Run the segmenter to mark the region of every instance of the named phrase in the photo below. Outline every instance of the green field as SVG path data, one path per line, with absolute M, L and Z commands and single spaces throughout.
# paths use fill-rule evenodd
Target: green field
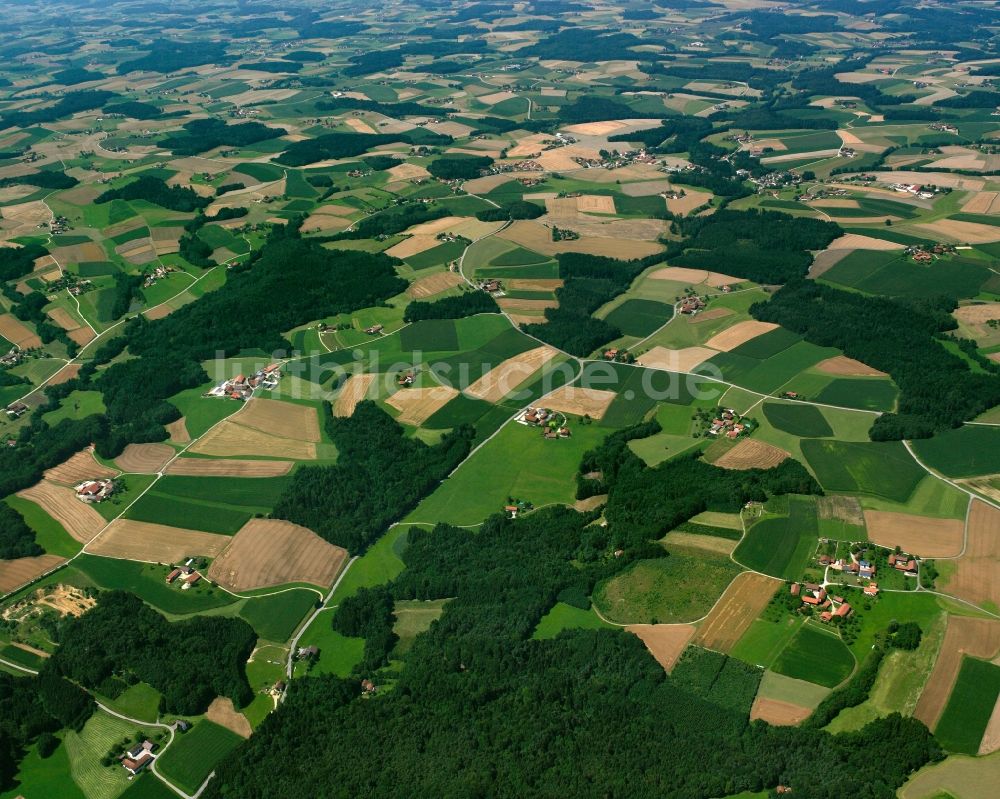
M 252 516 L 251 512 L 207 503 L 187 502 L 179 498 L 159 492 L 154 489 L 145 493 L 139 500 L 130 506 L 124 515 L 128 519 L 162 524 L 175 527 L 229 535 L 235 534 Z
M 549 612 L 541 619 L 532 636 L 535 640 L 541 640 L 553 638 L 565 629 L 606 629 L 614 627 L 602 620 L 595 612 L 593 608 L 586 610 L 558 601 Z
M 333 674 L 343 678 L 349 676 L 354 668 L 362 659 L 365 642 L 363 638 L 349 638 L 333 630 L 332 625 L 333 612 L 321 612 L 299 638 L 299 646 L 316 646 L 319 650 L 319 657 L 309 674 Z M 296 667 L 296 675 L 306 672 L 303 667 Z
M 170 789 L 159 779 L 150 773 L 146 773 L 135 779 L 122 796 L 122 799 L 176 799 L 177 794 Z
M 779 327 L 749 340 L 731 351 L 738 355 L 763 360 L 770 358 L 787 349 L 796 343 L 802 340 L 802 336 L 784 328 Z
M 98 711 L 86 723 L 80 732 L 70 731 L 64 735 L 64 745 L 69 756 L 70 766 L 73 779 L 89 799 L 114 799 L 122 793 L 129 784 L 127 772 L 116 762 L 104 767 L 100 762 L 102 757 L 125 739 L 134 740 L 141 730 L 131 723 Z
M 985 263 L 958 256 L 942 258 L 926 265 L 914 263 L 911 259 L 896 252 L 855 250 L 822 275 L 822 281 L 872 294 L 916 298 L 929 297 L 944 294 L 956 298 L 975 297 L 991 274 Z
M 414 323 L 403 329 L 399 335 L 400 340 L 399 345 L 403 351 L 412 351 L 417 350 L 428 352 L 455 351 L 459 349 L 459 344 L 454 320 L 427 320 Z
M 148 722 L 156 722 L 158 718 L 161 695 L 156 689 L 146 683 L 138 683 L 129 687 L 118 696 L 113 699 L 105 697 L 100 701 L 111 709 L 126 716 Z
M 46 760 L 40 757 L 35 746 L 31 746 L 19 764 L 16 773 L 12 775 L 16 781 L 14 787 L 0 794 L 0 799 L 54 799 L 90 799 L 73 780 L 70 761 L 66 745 L 62 743 Z M 171 794 L 171 799 L 176 795 Z
M 998 473 L 1000 469 L 1000 427 L 965 425 L 967 426 L 937 434 L 932 438 L 913 441 L 913 447 L 917 455 L 925 464 L 947 476 L 956 478 Z
M 898 390 L 890 380 L 882 378 L 834 378 L 816 395 L 816 401 L 848 408 L 857 408 L 863 410 L 890 411 L 894 409 L 898 396 Z
M 799 437 L 810 438 L 833 436 L 833 431 L 829 423 L 817 407 L 810 405 L 790 403 L 764 402 L 762 406 L 763 412 L 769 423 L 778 429 Z
M 780 674 L 830 688 L 837 686 L 851 674 L 855 665 L 854 657 L 836 632 L 820 628 L 818 624 L 809 622 L 803 625 L 773 663 L 771 669 Z
M 968 754 L 976 754 L 1000 692 L 1000 666 L 967 656 L 963 658 L 961 669 L 947 705 L 935 729 L 935 735 L 945 749 L 950 751 Z
M 608 323 L 617 326 L 625 335 L 642 337 L 649 336 L 673 317 L 673 305 L 646 299 L 628 299 L 608 313 L 605 319 Z
M 401 655 L 408 651 L 419 634 L 426 631 L 436 619 L 440 617 L 448 600 L 401 600 L 396 602 L 394 608 L 395 620 L 392 631 L 400 638 L 394 650 L 395 657 Z
M 206 719 L 201 719 L 189 731 L 180 735 L 158 760 L 157 765 L 159 771 L 168 779 L 187 792 L 192 793 L 196 792 L 200 786 L 219 762 L 237 747 L 244 740 L 239 735 Z
M 320 598 L 318 593 L 305 589 L 296 589 L 282 592 L 259 598 L 249 599 L 239 612 L 239 616 L 248 622 L 263 640 L 279 642 L 287 641 L 295 631 L 299 624 Z
M 802 452 L 824 490 L 829 492 L 874 494 L 896 502 L 906 502 L 927 473 L 914 461 L 901 442 L 851 442 L 817 439 L 804 439 L 801 444 Z
M 759 618 L 753 621 L 751 625 L 735 645 L 730 654 L 750 664 L 768 668 L 774 661 L 799 629 L 802 621 L 791 618 L 784 618 L 778 623 Z
M 799 579 L 816 547 L 819 530 L 817 516 L 815 498 L 811 497 L 789 496 L 789 515 L 766 518 L 752 526 L 734 552 L 734 557 L 749 568 L 787 580 Z
M 691 622 L 703 617 L 708 612 L 741 569 L 726 556 L 699 550 L 670 547 L 669 557 L 639 561 L 621 573 L 598 584 L 593 593 L 594 604 L 604 618 L 621 624 Z
M 771 671 L 765 671 L 758 692 L 759 697 L 788 702 L 807 708 L 813 709 L 829 694 L 829 690 L 814 683 L 796 679 Z
M 68 534 L 59 522 L 54 519 L 39 506 L 35 503 L 18 496 L 12 495 L 4 501 L 20 513 L 29 527 L 35 532 L 35 540 L 47 553 L 67 558 L 72 557 L 80 551 L 82 545 Z

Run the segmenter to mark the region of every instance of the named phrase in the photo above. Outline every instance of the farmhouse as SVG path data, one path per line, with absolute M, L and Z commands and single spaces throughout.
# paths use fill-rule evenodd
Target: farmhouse
M 897 554 L 893 553 L 888 556 L 888 565 L 899 571 L 909 574 L 910 572 L 915 576 L 917 569 L 917 561 L 911 556 L 904 554 Z
M 869 596 L 878 596 L 879 590 L 877 583 L 871 582 L 865 586 L 864 585 L 863 591 L 864 595 Z
M 175 568 L 166 576 L 165 580 L 167 584 L 171 584 L 182 574 L 181 569 Z
M 102 502 L 114 493 L 114 482 L 110 479 L 85 481 L 77 485 L 74 490 L 78 499 L 90 504 Z
M 805 590 L 801 596 L 804 604 L 814 606 L 823 606 L 827 601 L 827 593 L 824 587 L 812 583 L 807 583 L 803 585 Z
M 197 583 L 201 580 L 201 576 L 198 572 L 193 572 L 184 578 L 182 586 L 181 585 L 182 590 L 187 590 Z
M 122 767 L 133 776 L 137 775 L 148 765 L 155 759 L 154 751 L 157 745 L 147 739 L 126 750 L 121 760 Z
M 711 424 L 707 433 L 711 435 L 724 435 L 729 439 L 734 440 L 744 434 L 749 434 L 751 429 L 744 419 L 732 409 L 723 409 L 721 413 L 716 417 L 712 419 Z
M 364 332 L 369 335 L 377 335 L 382 333 L 384 326 L 380 324 L 376 324 L 365 328 Z
M 309 659 L 318 657 L 319 651 L 318 649 L 314 644 L 306 647 L 299 647 L 296 652 L 296 659 Z
M 860 560 L 858 563 L 858 572 L 860 578 L 867 579 L 871 579 L 875 574 L 876 570 L 875 565 L 865 560 Z
M 681 314 L 690 315 L 694 315 L 706 307 L 706 303 L 699 296 L 690 296 L 681 301 L 679 309 Z

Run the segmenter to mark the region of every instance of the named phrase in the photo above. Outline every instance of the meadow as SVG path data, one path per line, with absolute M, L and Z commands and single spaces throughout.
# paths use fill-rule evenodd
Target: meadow
M 206 719 L 202 719 L 196 722 L 190 730 L 181 734 L 159 759 L 157 765 L 159 771 L 167 778 L 188 793 L 195 793 L 200 786 L 219 762 L 243 741 L 239 735 Z
M 762 406 L 763 413 L 771 425 L 778 429 L 795 436 L 806 438 L 818 438 L 832 436 L 833 431 L 828 422 L 819 409 L 811 405 L 787 403 L 765 402 Z
M 319 595 L 313 591 L 305 589 L 295 589 L 278 592 L 272 595 L 248 599 L 239 612 L 239 616 L 248 622 L 255 630 L 261 638 L 268 641 L 283 642 L 291 638 L 299 624 L 319 599 Z
M 913 447 L 917 455 L 925 464 L 949 477 L 967 477 L 1000 472 L 1000 428 L 996 427 L 966 425 L 966 426 L 936 434 L 933 438 L 925 439 L 913 442 Z
M 788 496 L 788 516 L 772 516 L 754 524 L 733 553 L 735 558 L 749 568 L 787 580 L 799 579 L 815 550 L 819 531 L 815 497 Z
M 815 623 L 808 622 L 801 627 L 773 663 L 772 668 L 775 672 L 830 688 L 837 686 L 851 674 L 855 665 L 854 657 L 836 632 L 821 628 Z
M 780 621 L 775 622 L 761 618 L 755 619 L 731 651 L 730 654 L 750 664 L 768 669 L 795 635 L 802 623 L 800 619 L 784 617 Z
M 802 452 L 821 485 L 826 491 L 842 493 L 863 493 L 876 495 L 900 503 L 906 502 L 926 473 L 913 459 L 900 442 L 852 442 L 817 439 L 804 439 L 801 444 Z
M 653 300 L 641 299 L 628 299 L 605 316 L 605 321 L 617 327 L 625 334 L 631 336 L 644 337 L 653 333 L 673 317 L 673 306 Z
M 553 638 L 565 629 L 609 629 L 614 626 L 603 621 L 592 608 L 586 610 L 558 601 L 547 614 L 541 619 L 532 636 L 536 640 L 543 640 Z
M 968 656 L 963 659 L 961 669 L 944 711 L 935 729 L 935 734 L 943 747 L 950 751 L 968 754 L 976 754 L 1000 692 L 1000 666 Z

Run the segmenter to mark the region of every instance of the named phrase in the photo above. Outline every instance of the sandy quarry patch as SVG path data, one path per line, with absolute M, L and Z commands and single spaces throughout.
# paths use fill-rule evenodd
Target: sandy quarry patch
M 167 444 L 157 443 L 133 444 L 126 445 L 125 450 L 115 459 L 115 463 L 126 473 L 157 474 L 163 467 L 177 452 Z
M 402 259 L 424 252 L 440 245 L 442 242 L 437 239 L 435 235 L 412 235 L 387 250 L 385 254 Z
M 922 557 L 953 557 L 961 551 L 964 537 L 964 524 L 962 520 L 950 519 L 939 519 L 894 512 L 866 510 L 864 514 L 870 540 L 878 545 L 890 548 L 900 546 L 904 552 Z
M 280 459 L 311 460 L 316 459 L 316 446 L 313 442 L 281 437 L 236 423 L 230 420 L 226 420 L 213 428 L 193 445 L 189 449 L 190 453 L 223 457 L 234 456 L 262 456 Z
M 696 631 L 695 626 L 688 624 L 637 624 L 628 626 L 624 629 L 640 638 L 656 661 L 669 673 L 680 657 Z
M 739 283 L 741 279 L 720 273 L 704 270 L 679 267 L 664 267 L 651 273 L 648 278 L 660 280 L 669 280 L 689 284 L 693 286 L 703 283 L 715 287 Z
M 386 400 L 387 404 L 401 412 L 396 421 L 413 426 L 418 426 L 431 416 L 459 393 L 455 388 L 441 385 L 421 388 L 404 388 L 398 391 Z
M 365 399 L 369 389 L 378 376 L 374 374 L 356 374 L 348 377 L 341 389 L 334 406 L 334 415 L 340 417 L 348 417 L 352 415 L 358 403 Z
M 930 233 L 936 238 L 942 238 L 953 242 L 973 244 L 994 242 L 1000 240 L 1000 227 L 970 222 L 959 221 L 952 219 L 943 219 L 935 222 L 918 224 L 913 227 Z
M 34 580 L 65 562 L 66 558 L 46 554 L 35 557 L 29 557 L 10 560 L 0 560 L 0 593 L 9 593 L 22 586 Z
M 608 408 L 617 395 L 615 392 L 574 386 L 562 386 L 541 399 L 539 404 L 546 408 L 568 414 L 572 414 L 580 416 L 587 415 L 594 419 L 601 419 Z
M 777 324 L 753 320 L 744 320 L 722 331 L 706 342 L 705 346 L 725 352 L 728 352 L 753 339 L 765 333 L 778 328 Z
M 231 699 L 227 697 L 216 697 L 206 710 L 206 718 L 211 721 L 245 738 L 249 738 L 252 733 L 251 725 L 244 715 L 235 708 Z
M 305 582 L 325 588 L 332 584 L 347 558 L 346 550 L 328 543 L 309 529 L 283 520 L 265 519 L 252 519 L 229 540 L 229 544 L 211 565 L 208 571 L 209 578 L 234 591 L 242 591 L 294 582 Z
M 36 485 L 18 492 L 18 496 L 36 503 L 54 519 L 62 525 L 70 536 L 82 543 L 90 541 L 106 524 L 105 519 L 91 506 L 77 499 L 73 490 L 44 479 Z
M 780 580 L 753 572 L 743 572 L 736 577 L 700 625 L 694 643 L 724 653 L 728 653 L 750 625 L 768 603 L 775 592 L 784 583 Z
M 281 437 L 319 443 L 321 439 L 317 410 L 313 407 L 279 401 L 258 399 L 255 398 L 247 402 L 242 410 L 227 420 L 244 427 L 248 427 Z
M 962 207 L 962 212 L 981 214 L 1000 213 L 1000 192 L 992 191 L 984 191 L 982 192 L 975 192 L 969 195 Z
M 784 701 L 757 696 L 750 711 L 750 720 L 759 719 L 776 726 L 793 726 L 799 724 L 811 715 L 812 709 Z
M 141 561 L 163 563 L 175 563 L 185 558 L 196 555 L 212 558 L 217 557 L 233 539 L 229 536 L 127 519 L 116 519 L 87 549 L 93 554 Z
M 208 477 L 215 476 L 243 477 L 248 478 L 279 477 L 288 474 L 294 465 L 293 461 L 195 458 L 178 458 L 167 467 L 164 474 Z
M 834 356 L 818 363 L 815 368 L 820 371 L 828 374 L 842 376 L 859 376 L 888 377 L 886 373 L 869 366 L 857 360 L 844 356 Z
M 0 319 L 0 335 L 23 350 L 38 348 L 42 346 L 41 339 L 19 320 L 11 314 L 1 314 Z
M 409 286 L 406 293 L 414 299 L 420 299 L 436 295 L 455 287 L 463 284 L 464 280 L 458 273 L 448 272 L 439 272 L 419 279 Z
M 173 443 L 177 443 L 181 444 L 189 442 L 191 439 L 186 427 L 185 419 L 182 417 L 165 426 L 169 436 L 169 440 Z
M 925 723 L 930 729 L 934 729 L 944 710 L 958 675 L 964 655 L 988 659 L 995 657 L 1000 647 L 1000 622 L 992 619 L 973 618 L 949 615 L 945 637 L 932 672 L 926 684 L 915 709 L 914 716 Z
M 642 366 L 674 372 L 690 372 L 697 366 L 719 352 L 716 350 L 697 346 L 680 349 L 671 349 L 660 346 L 656 346 L 638 357 L 638 361 Z
M 466 395 L 496 403 L 520 385 L 545 364 L 557 355 L 558 351 L 548 346 L 540 346 L 507 359 L 475 381 L 464 391 Z
M 778 447 L 754 439 L 744 438 L 714 462 L 717 467 L 736 470 L 742 470 L 754 468 L 768 469 L 778 465 L 791 455 L 788 452 Z
M 84 480 L 106 478 L 116 476 L 119 472 L 102 464 L 95 459 L 92 448 L 88 447 L 78 452 L 58 466 L 50 468 L 44 472 L 44 479 L 67 486 L 74 486 Z
M 972 500 L 968 521 L 968 536 L 965 551 L 954 564 L 956 570 L 942 582 L 942 590 L 977 605 L 1000 604 L 1000 580 L 996 579 L 1000 571 L 1000 511 L 980 500 Z

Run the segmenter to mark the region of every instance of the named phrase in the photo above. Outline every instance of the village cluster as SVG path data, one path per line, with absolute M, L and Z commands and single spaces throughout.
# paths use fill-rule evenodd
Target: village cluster
M 241 401 L 245 401 L 251 398 L 255 389 L 260 388 L 267 390 L 273 390 L 278 384 L 282 375 L 279 364 L 271 364 L 266 367 L 257 371 L 249 377 L 241 373 L 232 378 L 228 379 L 211 389 L 203 396 L 210 397 L 221 397 Z

